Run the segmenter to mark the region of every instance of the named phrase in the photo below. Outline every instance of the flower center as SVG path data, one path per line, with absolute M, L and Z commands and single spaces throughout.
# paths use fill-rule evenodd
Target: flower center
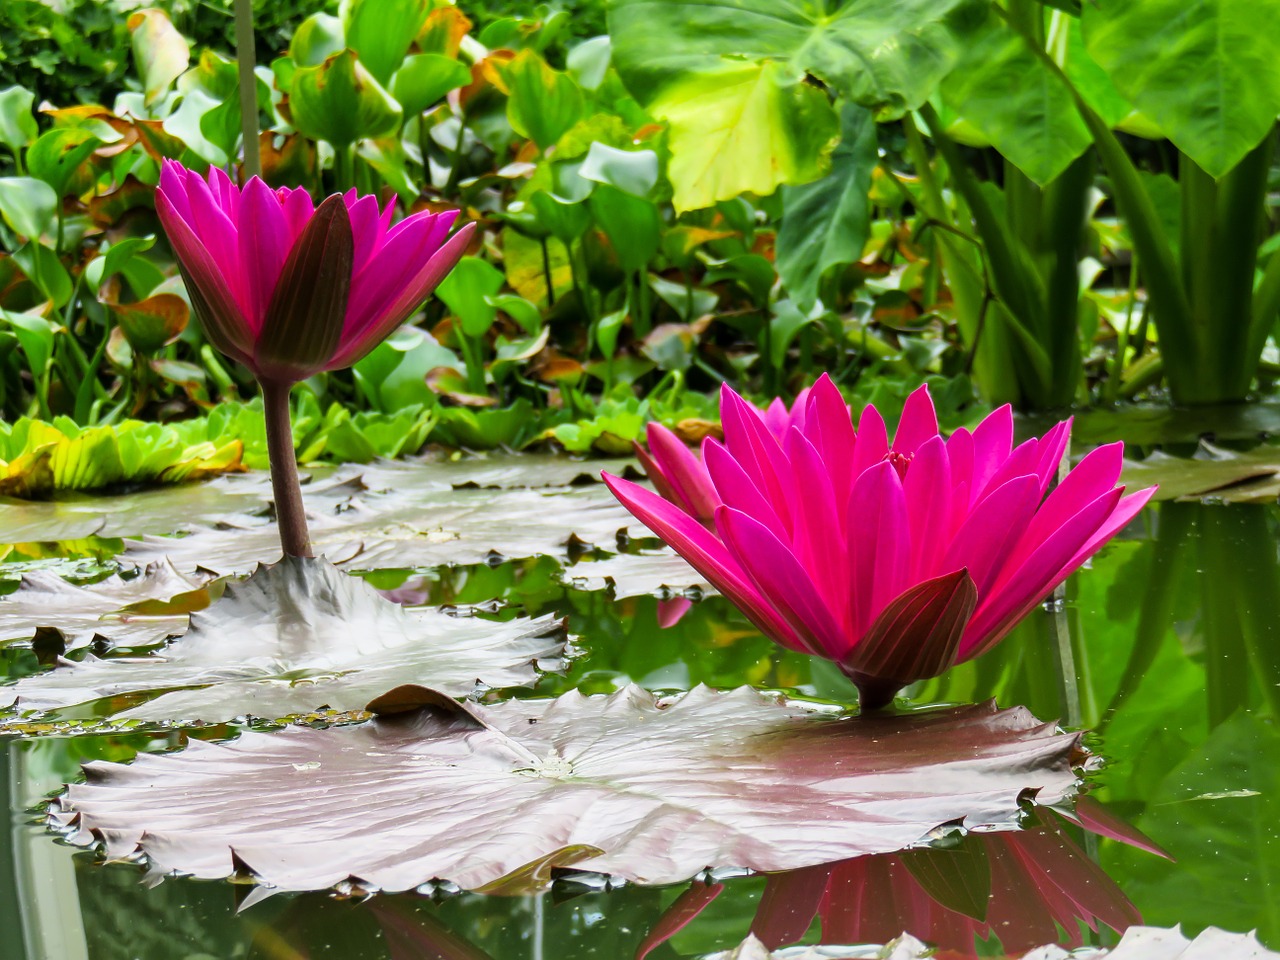
M 900 479 L 904 479 L 909 465 L 913 458 L 913 454 L 904 454 L 891 450 L 885 455 L 884 460 L 890 463 L 899 475 Z

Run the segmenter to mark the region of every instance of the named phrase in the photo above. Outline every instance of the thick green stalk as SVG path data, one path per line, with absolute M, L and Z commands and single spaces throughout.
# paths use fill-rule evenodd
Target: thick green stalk
M 243 167 L 245 179 L 262 174 L 259 146 L 259 122 L 255 68 L 256 64 L 252 0 L 235 0 L 236 42 L 236 53 L 239 75 L 239 94 L 243 148 Z
M 284 556 L 307 557 L 312 555 L 303 501 L 301 493 L 292 434 L 290 396 L 292 384 L 264 380 L 260 382 L 262 391 L 268 451 L 277 524 Z

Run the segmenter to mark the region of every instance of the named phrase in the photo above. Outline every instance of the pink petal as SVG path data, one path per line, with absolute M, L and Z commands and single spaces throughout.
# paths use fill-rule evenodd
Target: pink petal
M 790 468 L 776 438 L 768 431 L 759 412 L 726 384 L 721 389 L 721 412 L 727 448 L 768 501 L 789 532 L 792 524 L 790 505 L 793 499 L 790 487 Z
M 1035 471 L 1040 478 L 1042 497 L 1057 476 L 1063 457 L 1069 449 L 1072 419 L 1068 418 L 1052 427 L 1040 441 L 1039 449 L 1040 461 Z
M 831 479 L 833 491 L 842 512 L 850 494 L 855 476 L 853 463 L 856 439 L 849 410 L 837 388 L 825 372 L 811 389 L 808 397 L 804 433 L 817 449 Z
M 873 405 L 868 405 L 863 409 L 857 429 L 853 463 L 853 474 L 856 480 L 868 469 L 882 461 L 889 451 L 887 431 L 883 418 Z
M 191 209 L 192 219 L 188 221 L 222 274 L 225 283 L 246 319 L 252 316 L 252 309 L 240 263 L 237 230 L 205 182 L 196 177 L 188 178 L 187 198 Z
M 677 498 L 675 502 L 696 518 L 704 522 L 711 521 L 720 501 L 705 466 L 690 450 L 687 445 L 661 424 L 652 421 L 647 427 L 648 445 L 668 484 Z
M 352 225 L 354 244 L 353 276 L 358 275 L 375 255 L 384 242 L 386 232 L 376 198 L 370 195 L 358 198 L 345 198 Z
M 723 541 L 766 599 L 781 613 L 799 637 L 808 640 L 813 652 L 828 658 L 838 658 L 850 644 L 850 637 L 842 630 L 808 575 L 788 547 L 760 522 L 744 513 L 723 505 L 716 512 L 716 525 Z
M 1039 496 L 1038 480 L 1033 476 L 1023 476 L 1009 481 L 993 491 L 978 504 L 953 539 L 940 568 L 945 571 L 968 567 L 981 597 L 985 597 L 987 591 L 1007 559 L 1011 548 L 1023 533 L 1035 510 Z
M 961 648 L 961 657 L 969 659 L 988 649 L 1019 619 L 1029 612 L 1072 571 L 1071 561 L 1116 508 L 1121 496 L 1121 490 L 1111 490 L 1085 506 L 1025 554 L 1016 554 L 989 591 L 983 595 Z
M 1027 555 L 1056 530 L 1063 526 L 1086 505 L 1115 488 L 1123 463 L 1123 444 L 1117 443 L 1095 449 L 1051 492 L 1028 525 L 1014 553 L 1013 563 L 1021 563 Z
M 602 472 L 602 479 L 617 498 L 636 518 L 671 547 L 746 615 L 749 620 L 768 637 L 789 648 L 809 653 L 810 649 L 755 587 L 721 541 L 677 507 L 635 483 Z
M 766 409 L 764 416 L 766 426 L 773 435 L 781 441 L 790 425 L 790 417 L 786 406 L 780 397 L 775 397 Z
M 898 453 L 912 455 L 923 443 L 939 435 L 936 413 L 927 385 L 922 385 L 910 394 L 905 404 L 902 416 L 891 447 Z
M 282 210 L 291 235 L 291 243 L 297 239 L 315 213 L 315 204 L 309 192 L 301 188 L 282 188 L 277 191 L 277 195 L 280 199 Z
M 843 511 L 837 501 L 828 475 L 818 451 L 797 427 L 792 427 L 786 437 L 785 451 L 793 469 L 793 481 L 797 489 L 804 489 L 807 493 L 799 498 L 793 542 L 795 554 L 812 579 L 843 630 L 852 637 L 852 613 L 848 585 L 849 580 L 847 544 L 843 531 L 844 523 Z
M 244 188 L 238 233 L 239 251 L 249 303 L 247 318 L 255 334 L 261 331 L 264 316 L 292 245 L 292 238 L 278 200 L 271 189 L 259 177 L 252 177 Z
M 376 254 L 363 268 L 353 276 L 351 310 L 348 328 L 358 331 L 375 324 L 385 312 L 385 308 L 433 256 L 441 245 L 457 215 L 456 210 L 450 213 L 413 220 L 411 228 L 386 237 Z M 405 220 L 399 226 L 411 221 Z
M 1006 404 L 987 416 L 973 431 L 973 471 L 970 480 L 970 500 L 975 503 L 983 498 L 989 491 L 989 482 L 1012 451 L 1013 424 L 1011 407 Z
M 947 446 L 941 437 L 935 435 L 918 449 L 903 482 L 911 550 L 907 576 L 912 583 L 930 579 L 939 573 L 938 563 L 941 559 L 943 546 L 949 541 L 951 526 L 951 472 Z
M 884 607 L 906 587 L 907 559 L 910 554 L 910 534 L 907 523 L 905 497 L 900 479 L 891 464 L 883 460 L 857 477 L 848 506 L 847 531 L 849 554 L 853 636 L 861 636 Z
M 722 503 L 751 516 L 763 523 L 783 542 L 791 543 L 791 532 L 778 514 L 766 493 L 727 448 L 719 444 L 711 442 L 704 444 L 704 463 L 718 500 Z
M 360 318 L 358 323 L 349 312 L 342 346 L 328 369 L 339 369 L 357 362 L 405 321 L 453 268 L 466 250 L 476 225 L 469 222 L 421 264 L 418 273 L 396 287 L 388 285 L 385 297 L 376 302 L 373 313 Z M 389 244 L 374 260 L 379 263 L 389 252 Z

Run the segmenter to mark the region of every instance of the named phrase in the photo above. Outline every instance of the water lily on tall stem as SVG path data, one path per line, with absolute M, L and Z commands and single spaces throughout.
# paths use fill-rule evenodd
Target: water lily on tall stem
M 606 473 L 605 482 L 631 513 L 678 552 L 767 635 L 783 646 L 834 661 L 857 686 L 864 708 L 886 706 L 901 688 L 990 650 L 1022 618 L 1134 517 L 1155 491 L 1152 487 L 1126 496 L 1118 484 L 1124 447 L 1118 443 L 1094 449 L 1054 487 L 1069 442 L 1070 420 L 1058 424 L 1042 437 L 1014 446 L 1012 412 L 1005 405 L 975 427 L 942 438 L 926 386 L 911 394 L 892 442 L 876 407 L 865 407 L 856 429 L 838 388 L 825 375 L 789 409 L 777 402 L 763 413 L 726 386 L 722 392 L 723 443 L 708 437 L 698 457 L 659 425 L 650 428 L 646 466 L 658 493 Z
M 414 214 L 392 225 L 393 203 L 380 210 L 377 198 L 349 193 L 330 196 L 317 206 L 304 189 L 273 189 L 254 176 L 241 189 L 221 169 L 211 168 L 206 179 L 173 161 L 165 161 L 157 194 L 157 211 L 176 255 L 192 305 L 212 346 L 250 369 L 262 387 L 276 508 L 284 553 L 298 557 L 311 554 L 297 475 L 289 415 L 289 394 L 293 384 L 322 371 L 346 368 L 357 362 L 408 319 L 461 258 L 475 226 L 470 223 L 449 237 L 457 212 Z

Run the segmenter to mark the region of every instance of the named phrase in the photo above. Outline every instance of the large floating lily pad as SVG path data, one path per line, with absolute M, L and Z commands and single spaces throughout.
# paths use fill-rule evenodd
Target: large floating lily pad
M 310 518 L 314 552 L 347 569 L 407 568 L 484 562 L 495 557 L 520 558 L 543 554 L 564 555 L 571 541 L 613 547 L 618 531 L 635 523 L 601 484 L 588 487 L 544 491 L 524 489 L 505 490 L 402 487 L 352 498 L 328 513 Z M 130 543 L 122 560 L 143 564 L 167 558 L 182 571 L 203 567 L 223 574 L 244 573 L 281 555 L 276 527 L 265 519 L 198 531 L 179 539 L 156 537 Z
M 1126 463 L 1122 479 L 1127 485 L 1144 486 L 1159 483 L 1156 499 L 1170 500 L 1175 499 L 1191 500 L 1211 497 L 1222 502 L 1241 503 L 1275 502 L 1280 495 L 1280 447 L 1261 446 L 1247 452 L 1237 452 L 1202 443 L 1199 453 L 1195 458 L 1179 458 L 1157 451 L 1141 461 Z
M 75 585 L 50 572 L 39 571 L 23 576 L 17 591 L 0 601 L 0 642 L 31 638 L 40 628 L 59 632 L 66 651 L 84 646 L 98 636 L 108 640 L 114 645 L 130 647 L 154 645 L 186 631 L 190 612 L 206 607 L 210 601 L 206 573 L 182 574 L 166 562 L 156 562 L 131 579 L 116 575 L 89 585 Z
M 116 697 L 155 697 L 112 713 L 117 719 L 226 721 L 243 715 L 278 718 L 326 707 L 341 711 L 360 710 L 372 698 L 401 683 L 429 684 L 452 697 L 470 694 L 478 683 L 499 688 L 527 684 L 536 678 L 535 661 L 558 656 L 564 646 L 562 625 L 552 617 L 503 623 L 450 616 L 435 610 L 407 610 L 379 596 L 372 587 L 322 561 L 290 558 L 226 588 L 224 597 L 204 611 L 193 614 L 189 631 L 153 657 L 68 662 L 0 689 L 0 705 L 27 711 L 60 709 Z
M 632 458 L 576 460 L 566 456 L 541 453 L 493 454 L 483 456 L 420 461 L 415 460 L 378 462 L 363 468 L 362 475 L 369 488 L 377 490 L 410 487 L 430 488 L 449 487 L 473 487 L 506 489 L 558 487 L 600 482 L 601 471 L 613 473 L 636 471 L 636 461 Z
M 545 889 L 556 866 L 598 871 L 653 885 L 685 880 L 711 866 L 776 871 L 903 848 L 944 824 L 1009 824 L 1027 795 L 1055 803 L 1074 790 L 1078 740 L 1018 709 L 999 711 L 990 703 L 907 714 L 844 718 L 742 688 L 724 694 L 702 687 L 668 702 L 632 686 L 608 697 L 569 693 L 555 700 L 512 700 L 491 707 L 447 705 L 419 688 L 401 688 L 391 700 L 439 705 L 323 731 L 298 726 L 275 734 L 247 733 L 230 743 L 193 743 L 180 754 L 140 755 L 132 764 L 94 763 L 85 766 L 88 784 L 71 786 L 55 816 L 83 844 L 102 839 L 108 858 L 146 855 L 154 870 L 221 879 L 244 867 L 276 890 L 310 890 L 354 880 L 363 886 L 401 892 L 440 878 L 468 889 L 511 893 Z

